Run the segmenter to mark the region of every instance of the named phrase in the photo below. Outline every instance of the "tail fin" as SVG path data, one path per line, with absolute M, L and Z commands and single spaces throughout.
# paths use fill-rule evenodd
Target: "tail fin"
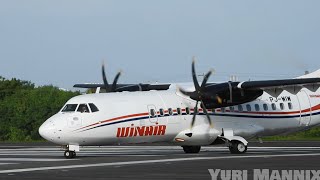
M 320 78 L 320 69 L 317 70 L 311 73 L 301 76 L 297 77 L 297 79 L 313 78 Z

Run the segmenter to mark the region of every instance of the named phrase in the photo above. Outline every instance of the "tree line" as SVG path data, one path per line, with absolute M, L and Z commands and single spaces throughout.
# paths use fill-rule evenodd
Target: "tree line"
M 0 76 L 0 141 L 29 141 L 40 140 L 41 138 L 38 132 L 38 129 L 43 122 L 51 116 L 59 111 L 68 99 L 81 93 L 78 92 L 66 91 L 61 90 L 57 87 L 51 85 L 36 87 L 32 82 L 21 80 L 15 78 L 9 79 Z

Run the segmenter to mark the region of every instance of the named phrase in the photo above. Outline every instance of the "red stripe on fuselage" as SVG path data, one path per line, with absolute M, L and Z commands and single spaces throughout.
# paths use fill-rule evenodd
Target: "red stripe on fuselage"
M 75 131 L 90 127 L 96 125 L 103 123 L 110 122 L 122 119 L 130 118 L 134 117 L 143 116 L 149 115 L 149 113 L 138 113 L 140 114 L 135 114 L 123 116 L 118 117 L 102 121 L 96 123 L 80 128 L 76 130 Z

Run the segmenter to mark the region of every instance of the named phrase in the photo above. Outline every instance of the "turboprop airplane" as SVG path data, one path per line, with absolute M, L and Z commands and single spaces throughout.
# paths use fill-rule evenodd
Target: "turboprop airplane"
M 102 68 L 103 84 L 78 84 L 74 87 L 98 89 L 95 94 L 86 94 L 77 96 L 70 99 L 59 112 L 44 122 L 39 129 L 39 134 L 49 141 L 63 146 L 65 150 L 64 154 L 65 158 L 74 158 L 82 146 L 97 146 L 142 143 L 165 143 L 182 147 L 185 153 L 199 153 L 201 146 L 224 144 L 228 147 L 231 153 L 243 153 L 247 152 L 248 139 L 290 133 L 305 130 L 320 124 L 320 70 L 297 78 L 291 79 L 256 81 L 209 83 L 208 80 L 212 70 L 206 74 L 201 84 L 197 80 L 194 60 L 192 66 L 192 73 L 193 83 L 181 84 L 117 84 L 120 75 L 119 71 L 111 86 L 107 80 L 104 65 Z M 100 89 L 104 91 L 108 93 L 101 93 Z

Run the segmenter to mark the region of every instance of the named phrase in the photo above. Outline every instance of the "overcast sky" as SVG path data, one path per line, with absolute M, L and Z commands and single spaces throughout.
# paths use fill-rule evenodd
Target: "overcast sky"
M 0 0 L 0 75 L 9 78 L 15 77 L 33 82 L 37 85 L 43 85 L 50 84 L 69 89 L 76 83 L 93 82 L 101 82 L 101 69 L 102 59 L 106 62 L 109 81 L 111 81 L 118 70 L 123 70 L 123 75 L 119 81 L 123 83 L 154 82 L 180 82 L 191 81 L 191 56 L 197 56 L 197 70 L 200 75 L 213 67 L 216 71 L 216 75 L 211 77 L 211 81 L 228 80 L 228 76 L 234 74 L 239 76 L 240 80 L 286 78 L 296 76 L 307 70 L 312 71 L 320 68 L 320 1 L 284 0 L 270 0 L 266 1 L 248 0 L 235 1 L 227 0 L 157 0 L 50 0 Z

